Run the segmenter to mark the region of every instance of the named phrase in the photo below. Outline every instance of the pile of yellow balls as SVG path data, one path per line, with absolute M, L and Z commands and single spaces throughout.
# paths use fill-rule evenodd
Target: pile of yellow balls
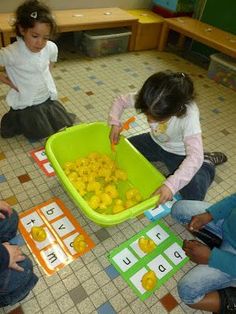
M 63 167 L 64 171 L 68 178 L 79 193 L 88 203 L 91 208 L 102 214 L 117 214 L 133 206 L 143 200 L 139 191 L 139 190 L 133 187 L 129 188 L 125 191 L 124 195 L 120 195 L 119 190 L 119 186 L 120 182 L 129 180 L 126 172 L 118 167 L 115 161 L 107 155 L 96 152 L 92 152 L 86 157 L 79 158 L 73 162 L 66 162 Z

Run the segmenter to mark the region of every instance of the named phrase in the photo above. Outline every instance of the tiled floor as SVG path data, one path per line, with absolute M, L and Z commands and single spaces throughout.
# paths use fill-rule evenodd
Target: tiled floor
M 148 299 L 144 302 L 140 301 L 121 277 L 110 264 L 107 258 L 107 252 L 135 234 L 150 222 L 144 217 L 140 217 L 113 227 L 104 229 L 90 221 L 82 215 L 64 191 L 56 177 L 47 178 L 30 156 L 29 152 L 44 145 L 44 141 L 31 143 L 21 136 L 7 140 L 0 138 L 0 197 L 6 200 L 19 212 L 26 210 L 45 201 L 54 196 L 58 196 L 67 206 L 96 243 L 95 249 L 70 264 L 56 274 L 50 277 L 46 277 L 34 260 L 34 266 L 35 272 L 40 278 L 36 287 L 21 304 L 24 313 L 54 313 L 81 314 L 94 313 L 105 314 L 122 313 L 126 314 L 133 313 L 202 313 L 192 311 L 180 302 L 177 292 L 176 285 L 181 276 L 193 266 L 190 262 Z M 198 102 L 201 112 L 201 117 L 205 149 L 211 151 L 224 151 L 229 159 L 227 163 L 218 167 L 215 181 L 207 195 L 207 200 L 214 202 L 235 191 L 236 177 L 236 146 L 235 142 L 236 126 L 236 95 L 234 91 L 217 84 L 208 78 L 205 70 L 171 53 L 152 51 L 128 53 L 95 59 L 90 59 L 79 54 L 65 51 L 61 48 L 59 61 L 54 71 L 54 75 L 60 95 L 60 99 L 67 109 L 77 114 L 77 123 L 105 120 L 112 100 L 115 95 L 139 89 L 146 78 L 154 72 L 160 70 L 171 69 L 175 71 L 185 71 L 191 75 L 195 84 Z M 147 125 L 143 117 L 139 116 L 136 127 L 132 128 L 127 135 L 146 131 Z M 5 95 L 8 88 L 0 84 L 0 115 L 6 113 Z M 166 221 L 174 231 L 183 237 L 187 236 L 183 228 L 173 222 L 171 218 L 167 216 Z M 7 313 L 17 306 L 0 309 L 0 313 Z M 28 248 L 23 245 L 23 251 L 30 256 Z M 128 111 L 124 118 L 131 116 Z

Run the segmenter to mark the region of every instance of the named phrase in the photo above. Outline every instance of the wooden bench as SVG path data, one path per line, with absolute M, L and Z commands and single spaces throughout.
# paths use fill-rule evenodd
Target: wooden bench
M 217 28 L 210 25 L 189 17 L 178 17 L 176 18 L 169 18 L 165 19 L 162 29 L 161 36 L 158 49 L 162 52 L 165 48 L 167 43 L 169 31 L 172 30 L 180 33 L 178 44 L 178 48 L 182 49 L 184 45 L 185 37 L 189 37 L 204 44 L 213 48 L 221 52 L 234 58 L 236 58 L 236 35 L 223 31 Z
M 132 35 L 130 36 L 129 47 L 129 51 L 134 50 L 135 41 L 137 29 L 138 18 L 130 14 L 126 11 L 119 8 L 98 8 L 94 9 L 89 9 L 67 10 L 56 10 L 52 12 L 56 20 L 58 27 L 59 33 L 77 31 L 106 28 L 127 27 L 131 28 Z M 2 13 L 0 16 L 0 30 L 2 38 L 2 46 L 7 46 L 11 41 L 11 37 L 15 37 L 15 34 L 11 26 L 14 16 L 12 13 Z

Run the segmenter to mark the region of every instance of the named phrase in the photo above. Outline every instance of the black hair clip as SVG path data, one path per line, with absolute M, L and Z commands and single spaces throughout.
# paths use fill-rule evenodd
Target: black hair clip
M 31 17 L 35 19 L 36 19 L 38 14 L 37 15 L 37 11 L 35 11 L 31 13 L 30 16 Z

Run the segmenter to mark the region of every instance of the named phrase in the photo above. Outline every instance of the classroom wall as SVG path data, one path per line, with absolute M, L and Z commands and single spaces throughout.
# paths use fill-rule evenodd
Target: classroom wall
M 44 0 L 45 3 L 49 5 L 52 9 L 57 10 L 80 8 L 89 8 L 110 7 L 119 7 L 123 9 L 147 8 L 152 8 L 152 0 Z M 22 0 L 0 0 L 0 13 L 11 12 L 15 10 L 17 6 L 23 2 Z

